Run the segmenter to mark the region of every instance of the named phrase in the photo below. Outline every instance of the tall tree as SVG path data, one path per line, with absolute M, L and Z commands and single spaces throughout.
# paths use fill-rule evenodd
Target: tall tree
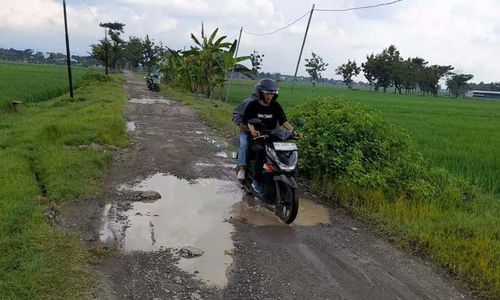
M 374 54 L 372 53 L 371 55 L 367 55 L 366 62 L 361 64 L 362 69 L 365 77 L 367 80 L 370 86 L 370 91 L 377 78 L 375 77 L 376 71 L 376 63 Z M 375 90 L 378 90 L 378 86 L 376 86 Z
M 306 63 L 305 65 L 306 69 L 306 70 L 309 74 L 311 76 L 312 80 L 313 87 L 315 87 L 316 81 L 321 78 L 321 72 L 325 71 L 327 66 L 330 64 L 323 62 L 323 58 L 316 54 L 316 53 L 312 52 L 311 58 L 307 59 L 305 59 Z
M 111 45 L 110 41 L 106 39 L 101 39 L 98 44 L 93 44 L 89 47 L 91 47 L 91 55 L 105 66 L 106 70 L 106 72 L 109 66 L 108 64 L 110 53 L 109 49 L 111 49 Z
M 137 37 L 129 37 L 129 41 L 126 43 L 124 55 L 125 58 L 130 65 L 131 68 L 135 70 L 142 64 L 143 60 L 143 53 L 144 49 L 143 47 L 143 43 L 141 39 Z
M 467 82 L 473 78 L 473 74 L 451 74 L 450 78 L 448 78 L 446 82 L 447 88 L 453 96 L 457 97 L 456 98 L 460 96 L 464 96 L 468 89 L 468 84 Z
M 121 39 L 120 35 L 124 32 L 124 28 L 125 24 L 117 22 L 110 22 L 106 23 L 102 23 L 99 25 L 107 30 L 107 33 L 110 37 L 110 42 L 106 37 L 104 41 L 101 41 L 101 45 L 104 49 L 106 71 L 110 65 L 114 70 L 123 60 L 123 54 L 124 46 L 125 42 Z M 92 45 L 92 49 L 94 50 L 94 45 Z
M 155 44 L 154 40 L 151 40 L 147 34 L 146 37 L 143 43 L 143 64 L 146 68 L 149 74 L 156 67 L 161 57 L 162 52 L 161 54 L 160 46 Z
M 386 50 L 384 50 L 383 54 L 387 55 L 387 60 L 390 67 L 390 79 L 395 88 L 394 92 L 398 91 L 401 95 L 402 85 L 405 78 L 405 69 L 406 65 L 404 63 L 399 51 L 394 45 L 390 45 Z
M 344 83 L 346 84 L 349 89 L 352 89 L 352 83 L 353 81 L 351 77 L 356 76 L 360 73 L 361 69 L 361 68 L 357 66 L 356 62 L 348 60 L 348 62 L 343 64 L 336 69 L 336 73 L 337 75 L 341 75 L 343 78 Z
M 422 88 L 424 92 L 429 93 L 436 97 L 438 96 L 439 88 L 440 90 L 439 82 L 444 76 L 449 75 L 451 70 L 453 70 L 453 67 L 448 65 L 449 66 L 437 65 L 431 65 L 433 66 L 425 67 L 422 71 L 422 75 L 421 80 Z

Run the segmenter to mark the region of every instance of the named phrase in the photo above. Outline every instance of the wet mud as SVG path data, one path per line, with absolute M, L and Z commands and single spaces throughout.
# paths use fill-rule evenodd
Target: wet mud
M 234 205 L 232 215 L 237 221 L 247 224 L 250 224 L 260 226 L 281 226 L 288 227 L 313 226 L 321 224 L 331 224 L 331 217 L 328 208 L 306 198 L 299 198 L 299 212 L 295 221 L 290 225 L 285 224 L 272 212 L 259 203 L 259 201 L 249 195 L 244 195 L 242 201 Z

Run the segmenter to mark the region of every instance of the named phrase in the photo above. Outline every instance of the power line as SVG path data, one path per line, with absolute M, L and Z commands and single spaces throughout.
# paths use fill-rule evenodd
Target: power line
M 270 32 L 264 33 L 254 33 L 243 30 L 243 32 L 250 35 L 261 36 L 273 34 L 280 31 L 285 29 L 291 26 L 299 21 L 305 17 L 310 13 L 309 9 L 304 15 L 295 20 L 283 27 Z
M 94 19 L 96 22 L 100 24 L 101 23 L 98 19 L 96 15 L 94 13 L 90 8 L 87 3 L 86 0 L 82 0 L 82 4 L 83 3 L 87 10 Z
M 404 1 L 402 0 L 397 0 L 389 2 L 381 3 L 373 5 L 355 7 L 340 9 L 316 9 L 315 7 L 314 11 L 333 12 L 344 12 L 349 11 L 366 9 L 373 8 L 395 4 Z M 245 33 L 251 35 L 257 36 L 261 36 L 270 35 L 283 30 L 286 29 L 299 21 L 305 17 L 311 12 L 307 11 L 306 13 L 297 19 L 286 25 L 285 26 L 270 32 L 264 33 L 257 33 L 249 32 L 245 30 L 242 31 Z
M 340 9 L 315 9 L 316 11 L 335 12 L 341 12 L 357 10 L 372 8 L 374 8 L 382 6 L 386 6 L 398 3 L 398 2 L 402 2 L 404 0 L 396 0 L 396 1 L 381 3 L 373 5 L 364 6 L 348 8 Z
M 229 41 L 234 41 L 234 40 L 239 34 L 239 32 L 237 32 L 237 33 L 232 36 L 232 37 L 227 40 Z

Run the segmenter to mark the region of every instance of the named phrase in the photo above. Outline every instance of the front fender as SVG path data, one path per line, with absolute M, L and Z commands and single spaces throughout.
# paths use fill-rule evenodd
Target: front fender
M 281 175 L 273 176 L 273 180 L 276 181 L 281 181 L 293 188 L 295 189 L 298 187 L 296 182 L 293 176 L 287 176 L 283 174 L 279 174 Z

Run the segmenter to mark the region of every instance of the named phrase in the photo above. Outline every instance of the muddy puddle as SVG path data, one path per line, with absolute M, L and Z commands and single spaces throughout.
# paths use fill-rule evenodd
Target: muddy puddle
M 237 155 L 237 152 L 228 150 L 229 146 L 227 142 L 221 139 L 208 136 L 204 135 L 206 136 L 202 136 L 202 140 L 209 142 L 214 145 L 215 145 L 217 149 L 215 155 L 216 157 L 227 158 L 235 159 Z M 204 134 L 200 131 L 195 131 L 193 132 L 197 134 L 200 135 Z
M 232 213 L 233 217 L 242 222 L 259 226 L 286 226 L 273 213 L 262 206 L 252 196 L 244 195 L 243 200 L 235 205 Z M 301 198 L 299 201 L 299 212 L 296 219 L 291 226 L 312 226 L 322 224 L 331 224 L 331 218 L 328 208 L 315 202 L 305 198 Z
M 238 183 L 215 179 L 202 179 L 191 181 L 183 180 L 171 175 L 156 174 L 134 186 L 123 185 L 118 188 L 122 193 L 128 190 L 141 191 L 154 191 L 160 194 L 161 198 L 157 200 L 130 202 L 125 201 L 106 205 L 103 214 L 103 223 L 100 233 L 100 241 L 116 241 L 123 251 L 156 251 L 173 248 L 174 255 L 179 255 L 180 248 L 188 246 L 197 248 L 203 251 L 203 255 L 192 258 L 180 257 L 178 264 L 181 269 L 196 276 L 208 284 L 222 287 L 227 284 L 226 270 L 232 263 L 233 242 L 231 236 L 234 227 L 228 220 L 232 219 L 259 226 L 286 226 L 273 214 L 248 195 L 244 195 Z M 293 226 L 311 226 L 324 223 L 330 223 L 330 217 L 327 209 L 306 199 L 301 199 L 299 215 Z
M 129 103 L 140 104 L 158 104 L 156 103 L 163 104 L 170 104 L 170 102 L 169 100 L 161 99 L 141 98 L 133 98 L 128 100 Z
M 170 175 L 157 174 L 129 189 L 142 191 L 149 190 L 159 192 L 162 198 L 152 203 L 133 202 L 130 209 L 117 214 L 111 206 L 106 207 L 104 214 L 104 224 L 101 231 L 101 240 L 113 239 L 118 241 L 123 251 L 155 251 L 168 248 L 177 249 L 187 246 L 195 247 L 205 252 L 202 256 L 191 258 L 180 258 L 179 267 L 187 272 L 194 274 L 209 284 L 223 287 L 227 282 L 226 269 L 232 262 L 232 257 L 225 254 L 233 249 L 231 234 L 233 228 L 232 224 L 224 221 L 230 217 L 232 205 L 242 200 L 242 192 L 237 183 L 213 179 L 203 179 L 190 182 L 186 180 L 182 180 Z

